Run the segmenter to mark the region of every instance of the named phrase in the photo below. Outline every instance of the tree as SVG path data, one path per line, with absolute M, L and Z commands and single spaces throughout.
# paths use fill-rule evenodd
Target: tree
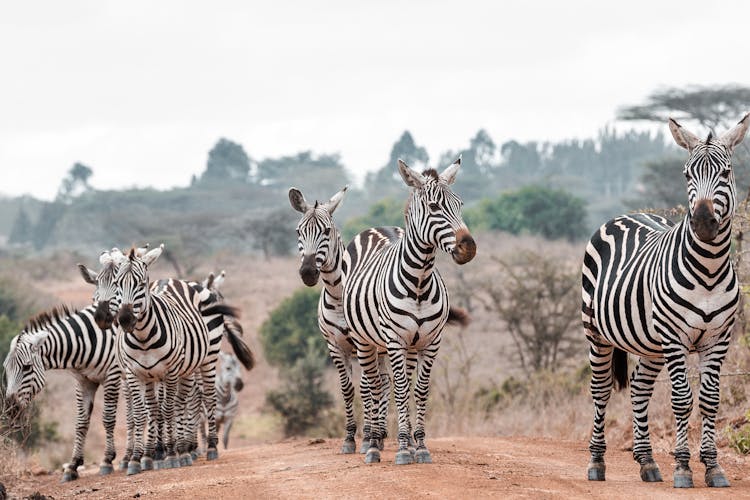
M 518 234 L 525 232 L 540 235 L 548 239 L 566 238 L 572 241 L 587 235 L 585 202 L 565 191 L 538 186 L 526 186 L 517 191 L 507 192 L 492 200 L 483 200 L 478 207 L 467 212 L 466 218 L 471 225 Z
M 344 241 L 349 241 L 360 232 L 371 227 L 394 226 L 403 227 L 405 223 L 404 215 L 405 203 L 397 201 L 392 198 L 385 198 L 375 203 L 369 207 L 367 214 L 362 216 L 349 219 L 344 225 L 342 232 Z
M 303 151 L 291 156 L 286 156 L 266 159 L 259 163 L 255 181 L 264 187 L 287 190 L 291 185 L 304 186 L 305 192 L 325 194 L 334 186 L 342 187 L 350 183 L 350 178 L 338 154 L 324 154 L 316 155 L 309 151 Z
M 317 321 L 317 310 L 320 291 L 315 288 L 300 288 L 273 310 L 267 320 L 261 325 L 260 332 L 261 342 L 267 359 L 270 364 L 286 368 L 292 367 L 296 362 L 307 354 L 308 349 L 312 349 L 318 357 L 324 360 L 328 358 L 327 347 L 320 334 Z
M 365 191 L 371 199 L 376 199 L 404 191 L 404 184 L 398 172 L 397 161 L 401 159 L 413 168 L 427 167 L 429 156 L 425 148 L 416 144 L 410 132 L 406 130 L 402 134 L 392 147 L 389 158 L 386 164 L 376 171 L 367 174 L 364 185 Z
M 202 175 L 201 180 L 207 182 L 220 183 L 241 182 L 243 183 L 248 181 L 250 170 L 250 159 L 243 147 L 239 144 L 225 138 L 221 138 L 209 152 L 206 169 Z
M 290 210 L 284 208 L 275 210 L 264 216 L 256 218 L 247 222 L 245 226 L 246 231 L 250 232 L 254 237 L 253 242 L 254 246 L 262 251 L 265 259 L 268 260 L 272 255 L 281 256 L 289 255 L 294 247 L 295 240 L 293 237 L 296 218 Z
M 494 313 L 503 321 L 511 336 L 519 364 L 528 376 L 541 370 L 556 371 L 564 359 L 578 351 L 580 335 L 577 328 L 580 322 L 580 282 L 578 270 L 553 257 L 549 257 L 533 252 L 521 252 L 509 258 L 493 260 L 500 266 L 499 273 L 493 273 L 493 278 L 482 285 L 489 298 L 485 305 L 488 310 Z
M 719 86 L 711 86 L 689 85 L 683 88 L 672 87 L 658 90 L 651 93 L 643 104 L 622 107 L 618 112 L 618 118 L 624 120 L 641 120 L 664 123 L 671 117 L 681 122 L 696 122 L 701 126 L 710 130 L 715 134 L 720 130 L 728 129 L 747 112 L 750 101 L 750 87 L 733 84 Z
M 93 170 L 89 167 L 81 163 L 76 162 L 71 168 L 61 182 L 57 195 L 56 200 L 68 204 L 72 202 L 73 198 L 86 191 L 92 190 L 88 182 L 89 178 L 93 175 Z
M 31 242 L 33 235 L 33 225 L 25 209 L 21 205 L 8 237 L 8 242 L 14 244 L 22 244 Z

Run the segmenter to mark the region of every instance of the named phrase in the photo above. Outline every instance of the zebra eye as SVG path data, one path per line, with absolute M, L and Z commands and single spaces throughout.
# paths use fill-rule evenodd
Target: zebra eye
M 720 176 L 726 180 L 729 176 L 731 169 L 730 167 L 725 167 L 727 168 L 723 168 L 720 172 Z
M 331 229 L 330 227 L 326 227 L 323 232 L 325 236 L 326 236 L 330 235 Z
M 428 204 L 429 207 L 432 212 L 436 212 L 440 210 L 440 206 L 437 203 L 433 202 Z
M 24 372 L 27 372 L 32 370 L 32 364 L 30 363 L 25 363 L 27 364 L 23 364 L 22 367 L 21 367 Z
M 690 173 L 687 167 L 683 170 L 683 173 L 687 179 L 689 179 L 691 178 Z

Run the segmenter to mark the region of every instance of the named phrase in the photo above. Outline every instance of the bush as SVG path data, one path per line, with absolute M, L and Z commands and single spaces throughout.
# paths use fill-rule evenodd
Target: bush
M 325 364 L 313 346 L 313 342 L 309 341 L 306 355 L 297 361 L 292 368 L 282 374 L 284 381 L 282 389 L 267 392 L 266 402 L 285 419 L 284 430 L 286 436 L 300 435 L 318 424 L 320 413 L 332 405 L 332 396 L 323 389 L 323 379 Z
M 747 411 L 743 424 L 735 427 L 727 427 L 725 430 L 725 434 L 728 440 L 730 447 L 739 453 L 745 455 L 750 454 L 750 411 Z
M 367 214 L 347 220 L 343 227 L 342 234 L 345 242 L 350 240 L 362 231 L 374 227 L 391 226 L 404 227 L 405 222 L 404 215 L 405 201 L 397 201 L 392 198 L 385 198 L 370 206 Z
M 465 218 L 468 225 L 474 229 L 480 228 L 510 232 L 514 234 L 527 233 L 540 235 L 548 239 L 558 239 L 565 238 L 571 241 L 587 236 L 585 201 L 563 190 L 536 186 L 526 186 L 517 191 L 505 193 L 495 199 L 482 201 L 479 206 L 467 211 Z
M 304 287 L 299 289 L 286 299 L 274 310 L 260 328 L 260 336 L 266 358 L 272 365 L 284 367 L 293 367 L 297 361 L 305 356 L 309 347 L 319 359 L 324 360 L 328 358 L 327 347 L 320 334 L 317 319 L 317 309 L 320 292 L 317 288 Z

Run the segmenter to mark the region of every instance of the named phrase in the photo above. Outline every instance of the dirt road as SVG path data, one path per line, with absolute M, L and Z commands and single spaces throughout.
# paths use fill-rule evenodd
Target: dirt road
M 223 452 L 218 461 L 210 463 L 201 458 L 192 467 L 161 471 L 152 471 L 129 477 L 120 472 L 106 478 L 98 477 L 95 469 L 87 470 L 81 479 L 73 483 L 59 484 L 59 474 L 26 479 L 12 486 L 10 494 L 20 497 L 36 492 L 56 498 L 228 498 L 415 498 L 419 497 L 450 498 L 624 498 L 750 498 L 750 471 L 745 461 L 728 452 L 720 452 L 720 458 L 732 484 L 729 490 L 709 490 L 703 483 L 703 466 L 696 462 L 693 466 L 696 489 L 676 491 L 671 487 L 672 459 L 666 454 L 655 456 L 667 482 L 647 485 L 639 480 L 637 467 L 628 451 L 612 450 L 607 454 L 607 482 L 593 483 L 584 479 L 588 454 L 585 443 L 534 438 L 442 438 L 429 441 L 435 463 L 427 465 L 393 466 L 395 441 L 388 441 L 380 464 L 366 465 L 360 455 L 338 455 L 338 440 L 328 440 L 321 442 L 298 440 L 240 448 Z

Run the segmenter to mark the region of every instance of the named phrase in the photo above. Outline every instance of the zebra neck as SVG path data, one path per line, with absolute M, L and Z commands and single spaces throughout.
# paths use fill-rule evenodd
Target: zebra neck
M 680 258 L 684 266 L 695 270 L 705 277 L 711 279 L 723 274 L 726 267 L 730 265 L 731 229 L 732 225 L 731 218 L 723 223 L 715 239 L 710 242 L 702 242 L 690 231 L 690 215 L 688 214 L 683 221 L 680 235 L 681 247 Z
M 59 322 L 58 327 L 50 330 L 50 336 L 40 347 L 40 353 L 45 370 L 56 369 L 71 369 L 76 368 L 77 361 L 83 358 L 82 353 L 86 348 L 82 340 L 89 337 L 91 332 L 100 330 L 95 323 L 93 316 L 95 308 L 91 305 L 84 309 L 73 314 Z M 91 346 L 93 348 L 102 346 Z
M 149 308 L 144 310 L 140 317 L 138 319 L 132 332 L 128 334 L 128 335 L 133 337 L 141 343 L 148 341 L 152 337 L 154 328 L 157 324 L 154 323 L 155 316 L 151 308 L 153 306 L 149 302 Z
M 435 261 L 436 247 L 429 243 L 423 241 L 419 238 L 418 231 L 409 224 L 407 224 L 405 235 L 399 242 L 397 247 L 398 259 L 397 263 L 398 269 L 398 273 L 414 286 L 417 293 L 431 280 L 434 268 Z
M 341 299 L 343 291 L 343 286 L 342 279 L 343 275 L 342 266 L 342 260 L 344 253 L 344 247 L 340 235 L 337 234 L 335 244 L 331 246 L 331 251 L 328 259 L 321 268 L 320 273 L 325 289 L 329 295 L 336 299 Z

